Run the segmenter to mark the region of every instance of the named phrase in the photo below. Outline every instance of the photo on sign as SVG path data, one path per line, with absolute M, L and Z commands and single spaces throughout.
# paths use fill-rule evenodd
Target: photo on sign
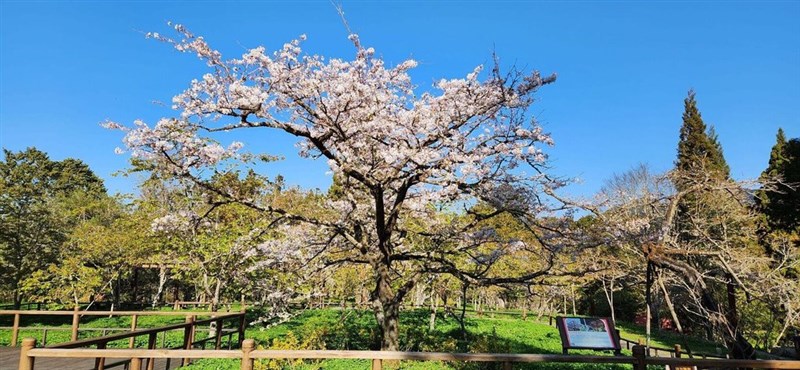
M 604 318 L 582 318 L 572 317 L 570 318 L 563 318 L 566 331 L 566 338 L 570 347 L 583 348 L 615 348 L 614 340 L 610 332 L 610 327 Z

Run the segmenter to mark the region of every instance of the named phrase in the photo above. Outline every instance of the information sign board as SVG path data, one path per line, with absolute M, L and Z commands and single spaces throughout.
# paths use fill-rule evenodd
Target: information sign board
M 565 354 L 570 349 L 612 350 L 617 352 L 621 349 L 618 335 L 610 319 L 606 318 L 588 317 L 557 317 L 556 320 L 562 342 L 562 347 Z

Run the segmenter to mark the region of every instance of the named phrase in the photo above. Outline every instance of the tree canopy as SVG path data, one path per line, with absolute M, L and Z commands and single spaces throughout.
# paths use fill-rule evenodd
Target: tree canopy
M 101 180 L 80 160 L 68 158 L 62 161 L 52 161 L 45 153 L 34 148 L 29 148 L 24 151 L 15 153 L 4 149 L 4 160 L 0 162 L 0 283 L 13 294 L 13 303 L 18 307 L 22 299 L 21 282 L 32 274 L 43 269 L 58 256 L 60 246 L 68 237 L 69 231 L 82 216 L 86 216 L 91 211 L 76 199 L 83 197 L 98 197 L 105 194 L 105 189 Z

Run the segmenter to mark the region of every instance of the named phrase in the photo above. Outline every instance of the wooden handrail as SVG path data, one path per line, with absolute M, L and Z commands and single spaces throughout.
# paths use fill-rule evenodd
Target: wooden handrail
M 18 329 L 21 330 L 41 330 L 64 331 L 68 331 L 72 329 L 70 327 L 58 326 L 19 326 Z M 118 327 L 114 328 L 100 327 L 81 327 L 80 330 L 83 331 L 130 331 L 130 328 L 124 328 Z M 4 326 L 0 326 L 0 330 L 11 330 L 15 327 Z
M 131 332 L 136 330 L 138 316 L 205 316 L 203 317 L 211 316 L 211 321 L 215 321 L 219 312 L 200 311 L 202 312 L 190 311 L 181 311 L 177 312 L 173 311 L 80 311 L 77 307 L 71 311 L 50 311 L 6 310 L 0 310 L 0 315 L 13 315 L 14 319 L 11 329 L 12 332 L 10 345 L 14 348 L 17 344 L 18 334 L 23 327 L 20 326 L 20 319 L 22 315 L 33 316 L 72 316 L 72 323 L 69 329 L 71 332 L 71 341 L 75 343 L 78 339 L 78 335 L 81 316 L 131 316 Z M 129 337 L 131 338 L 130 346 L 133 347 L 133 337 Z M 244 316 L 241 316 L 240 321 L 244 323 Z M 225 317 L 238 314 L 229 314 L 224 316 Z M 36 329 L 41 329 L 41 327 L 36 327 Z M 203 324 L 208 322 L 202 321 Z
M 436 361 L 504 362 L 509 363 L 519 362 L 530 363 L 544 362 L 557 363 L 601 363 L 634 364 L 684 366 L 702 366 L 732 368 L 741 367 L 779 369 L 800 369 L 800 361 L 778 360 L 746 360 L 669 358 L 617 356 L 534 354 L 473 353 L 411 352 L 367 351 L 266 350 L 254 350 L 247 353 L 248 359 L 363 359 L 377 361 L 388 360 Z M 78 358 L 190 358 L 194 359 L 205 358 L 240 359 L 244 357 L 244 352 L 235 350 L 197 350 L 127 349 L 62 349 L 43 348 L 27 350 L 23 356 L 30 357 Z
M 67 358 L 95 358 L 99 357 L 112 358 L 128 358 L 132 357 L 145 358 L 190 358 L 194 359 L 207 358 L 217 358 L 238 359 L 242 357 L 240 350 L 208 350 L 160 349 L 87 349 L 83 348 L 75 349 L 37 348 L 29 351 L 27 356 L 34 357 Z
M 686 358 L 677 358 L 647 357 L 647 363 L 653 365 L 669 365 L 673 368 L 680 366 L 686 367 L 691 366 L 722 368 L 756 368 L 779 369 L 800 369 L 800 361 L 788 360 L 757 360 L 735 359 L 708 359 Z
M 156 316 L 184 316 L 188 315 L 205 316 L 214 315 L 218 312 L 206 311 L 87 311 L 78 311 L 78 315 L 83 316 L 127 316 L 138 315 L 143 316 L 147 315 Z M 75 314 L 75 311 L 67 310 L 56 311 L 24 310 L 0 310 L 0 315 L 20 315 L 61 316 L 71 316 Z
M 156 334 L 161 332 L 182 329 L 189 327 L 208 324 L 212 322 L 234 318 L 238 318 L 245 313 L 235 313 L 192 322 L 175 324 L 154 328 L 142 329 L 121 333 L 113 334 L 96 338 L 91 338 L 54 345 L 47 347 L 53 349 L 76 348 L 89 346 L 129 338 L 152 334 Z
M 693 351 L 692 353 L 692 357 L 713 358 L 725 359 L 729 357 L 715 354 L 704 353 Z M 653 346 L 652 345 L 648 347 L 648 351 L 655 351 L 656 355 L 660 351 L 670 353 L 674 355 L 676 353 L 675 349 Z M 630 344 L 636 345 L 640 344 L 636 341 L 620 337 L 620 341 L 629 343 Z M 685 354 L 685 352 L 680 352 Z
M 505 362 L 576 362 L 633 364 L 636 360 L 632 357 L 624 356 L 574 355 L 538 354 L 481 353 L 416 352 L 386 351 L 355 351 L 307 350 L 255 350 L 250 353 L 251 358 L 262 359 L 367 359 L 392 360 L 433 361 Z

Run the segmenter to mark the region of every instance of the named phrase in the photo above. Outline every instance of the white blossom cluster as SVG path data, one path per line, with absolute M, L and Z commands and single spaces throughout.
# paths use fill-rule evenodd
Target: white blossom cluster
M 387 184 L 386 188 L 395 188 L 412 177 L 417 186 L 413 187 L 409 206 L 418 208 L 434 200 L 453 200 L 465 193 L 465 185 L 473 192 L 498 190 L 492 187 L 478 187 L 502 174 L 510 182 L 536 181 L 537 177 L 515 170 L 520 164 L 541 165 L 547 159 L 536 143 L 551 145 L 553 140 L 534 122 L 524 118 L 524 110 L 532 101 L 530 95 L 544 80 L 536 74 L 520 79 L 513 84 L 494 71 L 481 82 L 482 69 L 480 65 L 462 79 L 439 80 L 434 86 L 436 93 L 425 92 L 417 96 L 408 71 L 417 66 L 416 60 L 406 60 L 390 68 L 371 48 L 364 48 L 356 35 L 350 36 L 356 51 L 354 60 L 331 59 L 303 54 L 300 45 L 305 35 L 269 55 L 263 46 L 251 49 L 240 58 L 226 61 L 200 37 L 193 36 L 183 26 L 174 25 L 182 38 L 179 42 L 154 33 L 149 36 L 172 44 L 180 51 L 194 53 L 214 69 L 173 99 L 173 107 L 181 112 L 179 118 L 164 118 L 152 128 L 140 121 L 126 134 L 125 143 L 135 157 L 155 161 L 183 172 L 196 168 L 215 165 L 223 160 L 233 158 L 243 145 L 236 142 L 225 148 L 211 138 L 211 132 L 250 127 L 270 127 L 283 130 L 298 137 L 301 156 L 326 157 L 333 173 L 360 174 L 367 182 Z M 219 119 L 227 116 L 236 117 L 230 123 Z M 108 123 L 109 128 L 120 128 L 120 124 Z

